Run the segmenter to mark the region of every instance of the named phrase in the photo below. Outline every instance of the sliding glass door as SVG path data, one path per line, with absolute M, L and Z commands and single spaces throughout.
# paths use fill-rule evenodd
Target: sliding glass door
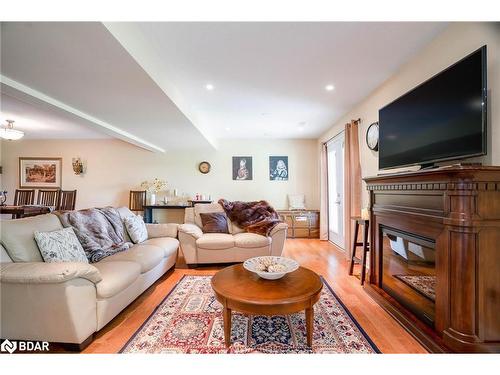
M 344 220 L 344 143 L 345 139 L 344 132 L 342 132 L 327 143 L 328 191 L 328 226 L 329 240 L 341 248 L 345 249 Z

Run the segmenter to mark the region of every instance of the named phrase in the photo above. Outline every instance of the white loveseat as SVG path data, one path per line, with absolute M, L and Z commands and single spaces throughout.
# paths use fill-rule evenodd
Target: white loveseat
M 252 257 L 268 255 L 281 256 L 286 238 L 287 224 L 281 223 L 275 226 L 269 236 L 264 236 L 252 233 L 248 233 L 234 224 L 228 218 L 228 234 L 216 233 L 203 233 L 200 213 L 207 213 L 224 212 L 222 206 L 217 203 L 212 204 L 198 204 L 193 208 L 185 208 L 185 215 L 184 224 L 180 225 L 178 234 L 181 248 L 187 264 L 191 266 L 195 266 L 199 264 L 242 262 Z
M 126 250 L 108 257 L 96 263 L 44 263 L 33 236 L 34 231 L 51 231 L 63 228 L 56 214 L 48 214 L 39 216 L 15 220 L 6 220 L 1 222 L 0 275 L 1 313 L 0 318 L 0 330 L 1 338 L 20 340 L 34 340 L 78 344 L 80 349 L 91 341 L 94 333 L 101 329 L 167 271 L 175 265 L 179 243 L 177 239 L 177 224 L 147 224 L 149 239 Z M 133 214 L 125 207 L 117 209 L 122 217 Z

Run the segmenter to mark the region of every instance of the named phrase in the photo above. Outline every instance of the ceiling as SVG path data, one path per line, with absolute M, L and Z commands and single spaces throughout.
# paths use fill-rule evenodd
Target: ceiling
M 159 151 L 187 148 L 209 147 L 209 143 L 167 96 L 107 30 L 101 23 L 70 23 L 45 22 L 41 23 L 2 23 L 1 36 L 2 45 L 1 68 L 2 75 L 44 96 L 54 99 L 64 107 L 80 111 L 98 123 L 102 122 L 136 137 L 136 143 Z
M 150 22 L 146 23 L 106 23 L 105 25 L 184 112 L 193 119 L 203 132 L 216 138 L 255 137 L 267 136 L 273 138 L 317 138 L 339 118 L 386 80 L 442 30 L 447 24 L 422 22 L 404 23 L 322 22 L 220 23 L 165 23 Z M 334 84 L 335 90 L 329 92 L 324 89 L 327 84 Z M 216 88 L 208 92 L 204 86 L 209 83 Z
M 0 98 L 0 124 L 4 125 L 9 118 L 15 120 L 14 127 L 18 130 L 25 131 L 25 139 L 95 139 L 110 138 L 110 136 L 98 129 L 94 129 L 88 122 L 56 107 L 51 106 L 46 103 L 34 100 L 8 87 L 3 86 Z
M 23 124 L 18 119 L 31 118 L 40 124 L 52 124 L 41 131 L 33 130 L 32 137 L 75 138 L 114 136 L 126 140 L 145 148 L 158 151 L 217 146 L 217 138 L 317 138 L 343 115 L 392 75 L 446 27 L 446 23 L 366 23 L 354 22 L 310 23 L 306 22 L 240 23 L 171 23 L 54 23 L 41 23 L 2 23 L 1 36 L 2 111 L 16 113 L 16 126 L 22 130 Z M 37 99 L 37 108 L 26 108 L 30 100 L 16 101 L 11 93 L 6 92 L 7 87 Z M 329 83 L 336 88 L 332 91 L 324 90 Z M 213 84 L 214 90 L 206 90 L 206 84 Z

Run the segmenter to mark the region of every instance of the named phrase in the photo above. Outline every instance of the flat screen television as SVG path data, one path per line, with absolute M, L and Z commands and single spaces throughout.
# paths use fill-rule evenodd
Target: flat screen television
M 386 169 L 419 164 L 426 166 L 439 161 L 459 159 L 486 154 L 486 45 L 479 49 L 418 86 L 386 106 L 379 110 L 379 169 Z

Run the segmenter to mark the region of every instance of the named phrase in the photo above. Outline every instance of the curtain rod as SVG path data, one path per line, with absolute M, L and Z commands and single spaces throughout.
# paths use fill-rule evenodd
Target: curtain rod
M 344 129 L 342 129 L 342 130 L 333 136 L 331 137 L 327 140 L 323 142 L 322 141 L 322 145 L 325 145 L 331 141 L 343 132 L 346 130 Z M 361 122 L 361 118 L 356 119 L 358 120 L 350 120 L 353 121 L 360 123 Z

